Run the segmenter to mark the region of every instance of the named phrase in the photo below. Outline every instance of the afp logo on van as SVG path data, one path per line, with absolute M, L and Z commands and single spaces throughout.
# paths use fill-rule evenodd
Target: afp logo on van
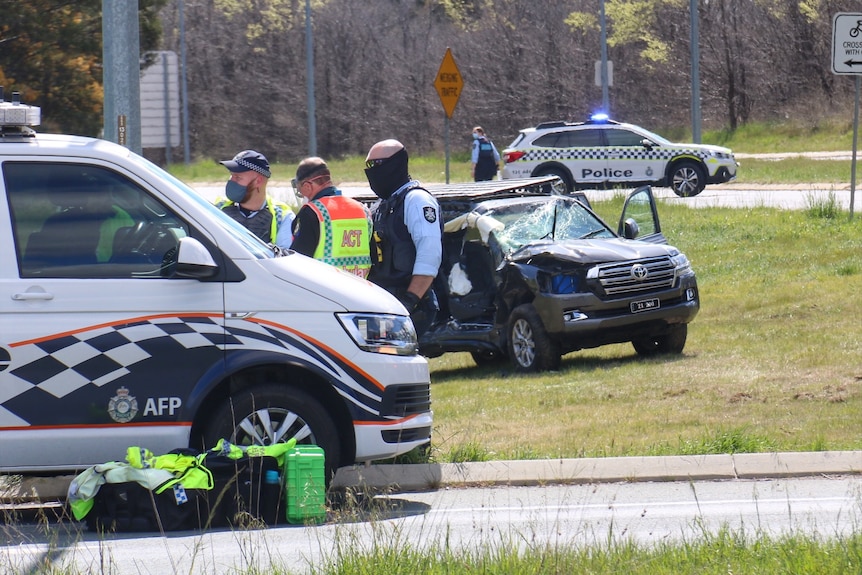
M 121 387 L 115 396 L 110 399 L 108 406 L 108 415 L 115 421 L 119 423 L 128 423 L 136 417 L 139 411 L 139 406 L 136 397 L 131 395 L 127 388 Z M 170 417 L 174 416 L 182 405 L 182 399 L 177 396 L 167 397 L 147 398 L 142 417 L 161 417 L 166 415 Z

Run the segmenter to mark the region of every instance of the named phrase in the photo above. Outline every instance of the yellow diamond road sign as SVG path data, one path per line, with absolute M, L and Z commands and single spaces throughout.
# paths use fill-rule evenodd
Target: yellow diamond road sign
M 442 103 L 447 117 L 451 118 L 458 101 L 463 85 L 463 80 L 450 50 L 448 47 L 442 61 L 435 80 L 434 85 Z

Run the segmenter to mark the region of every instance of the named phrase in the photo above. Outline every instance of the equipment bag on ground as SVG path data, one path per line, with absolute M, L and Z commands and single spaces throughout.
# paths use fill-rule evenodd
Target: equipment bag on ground
M 216 448 L 202 453 L 186 449 L 178 450 L 156 457 L 145 449 L 134 447 L 128 449 L 126 463 L 112 462 L 91 467 L 76 477 L 70 485 L 67 501 L 76 520 L 85 520 L 90 529 L 118 531 L 165 531 L 199 529 L 232 525 L 252 525 L 261 522 L 271 525 L 285 522 L 283 475 L 285 453 L 294 447 L 295 441 L 266 447 L 256 446 L 241 448 L 221 439 Z

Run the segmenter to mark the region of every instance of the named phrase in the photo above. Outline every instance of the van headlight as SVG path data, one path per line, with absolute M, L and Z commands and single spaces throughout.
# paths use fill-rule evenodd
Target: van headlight
M 344 328 L 360 349 L 367 352 L 406 356 L 418 354 L 417 338 L 414 326 L 410 318 L 406 316 L 388 314 L 366 313 L 337 313 L 336 316 Z

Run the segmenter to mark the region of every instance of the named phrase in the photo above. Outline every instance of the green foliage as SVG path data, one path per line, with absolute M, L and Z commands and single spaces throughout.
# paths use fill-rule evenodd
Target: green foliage
M 770 452 L 776 450 L 776 445 L 774 440 L 752 433 L 744 428 L 721 430 L 693 439 L 682 439 L 676 444 L 663 443 L 651 446 L 647 451 L 647 455 L 696 455 L 719 454 L 753 453 Z
M 32 0 L 25 2 L 7 0 L 0 3 L 0 80 L 8 95 L 13 91 L 21 92 L 23 101 L 42 107 L 42 132 L 62 132 L 97 136 L 102 125 L 103 91 L 102 87 L 101 0 L 81 0 L 71 3 L 66 0 Z M 151 50 L 158 44 L 161 28 L 156 14 L 168 0 L 139 0 L 142 50 Z
M 292 0 L 270 0 L 260 3 L 258 10 L 259 18 L 250 21 L 246 18 L 249 8 L 249 2 L 241 0 L 215 0 L 215 7 L 222 12 L 231 20 L 246 28 L 244 34 L 246 41 L 255 46 L 257 52 L 266 53 L 268 44 L 262 40 L 269 35 L 281 34 L 295 28 L 305 25 L 304 14 L 304 2 L 302 10 L 298 10 L 298 4 Z M 314 0 L 311 5 L 323 4 L 325 0 Z
M 375 573 L 394 575 L 445 575 L 456 573 L 511 575 L 566 575 L 577 573 L 596 575 L 723 575 L 739 573 L 776 574 L 783 573 L 827 575 L 859 572 L 862 566 L 862 535 L 853 533 L 828 539 L 800 534 L 776 536 L 760 531 L 752 533 L 724 526 L 717 533 L 691 539 L 664 539 L 649 543 L 640 543 L 612 532 L 607 534 L 605 541 L 597 532 L 595 544 L 582 546 L 565 541 L 565 537 L 555 544 L 538 543 L 526 536 L 513 538 L 504 534 L 488 538 L 490 542 L 481 547 L 454 547 L 444 535 L 420 546 L 398 535 L 390 538 L 382 531 L 378 542 L 366 549 L 358 549 L 346 543 L 326 565 L 311 567 L 312 575 L 361 575 Z
M 826 198 L 817 198 L 809 196 L 806 200 L 807 206 L 806 214 L 812 218 L 834 219 L 840 215 L 842 211 L 838 203 L 834 192 L 830 192 Z
M 667 62 L 670 56 L 671 46 L 655 33 L 655 23 L 658 13 L 657 6 L 662 4 L 683 6 L 681 0 L 608 0 L 606 7 L 606 17 L 614 23 L 607 40 L 609 46 L 622 46 L 633 44 L 640 47 L 640 57 L 648 63 L 662 63 Z

